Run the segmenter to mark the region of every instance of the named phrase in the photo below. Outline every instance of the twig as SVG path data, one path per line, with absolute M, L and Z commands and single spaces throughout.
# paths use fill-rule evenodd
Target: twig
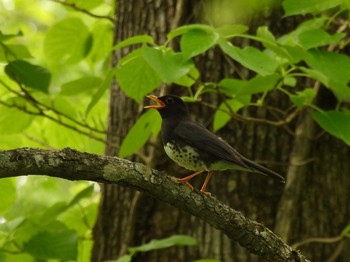
M 301 246 L 311 243 L 320 243 L 329 244 L 341 241 L 342 240 L 346 237 L 346 238 L 350 238 L 350 234 L 347 234 L 343 236 L 342 235 L 334 237 L 317 237 L 309 238 L 293 244 L 291 246 L 294 248 L 298 248 Z
M 106 131 L 102 130 L 100 130 L 91 126 L 86 123 L 82 123 L 70 116 L 64 113 L 59 111 L 53 107 L 47 106 L 48 105 L 42 103 L 35 98 L 25 89 L 21 83 L 17 82 L 22 91 L 25 95 L 21 97 L 32 103 L 32 105 L 39 109 L 38 105 L 39 106 L 40 106 L 46 110 L 51 111 L 54 113 L 59 117 L 63 117 L 82 127 L 89 129 L 91 131 L 93 131 L 102 134 L 106 134 Z M 60 120 L 62 119 L 57 119 Z
M 24 134 L 25 137 L 30 140 L 44 147 L 44 148 L 51 149 L 51 150 L 56 149 L 44 141 L 40 139 L 34 137 L 28 134 Z
M 5 102 L 0 100 L 0 104 L 10 108 L 15 108 L 21 111 L 30 115 L 34 115 L 44 117 L 56 123 L 76 132 L 80 134 L 85 135 L 97 141 L 104 143 L 105 145 L 109 145 L 111 147 L 117 148 L 117 146 L 113 144 L 108 143 L 106 140 L 94 135 L 90 132 L 85 131 L 68 124 L 47 114 L 43 111 L 34 112 L 29 110 L 25 107 L 13 104 L 9 104 Z
M 300 109 L 297 108 L 285 118 L 277 121 L 267 120 L 268 119 L 257 118 L 245 116 L 240 115 L 234 112 L 229 112 L 225 110 L 221 109 L 219 109 L 216 107 L 208 103 L 201 101 L 200 102 L 200 103 L 206 106 L 216 110 L 219 110 L 228 114 L 233 118 L 239 121 L 246 122 L 251 122 L 262 123 L 271 125 L 276 126 L 281 126 L 285 125 L 289 123 L 300 113 Z
M 10 108 L 16 108 L 28 114 L 32 115 L 41 116 L 51 120 L 74 131 L 87 136 L 93 139 L 101 142 L 108 145 L 107 141 L 91 133 L 94 132 L 99 133 L 105 135 L 107 131 L 103 131 L 93 127 L 85 123 L 82 123 L 68 115 L 59 111 L 56 109 L 48 106 L 42 103 L 32 96 L 22 85 L 22 84 L 16 81 L 22 92 L 22 93 L 14 90 L 4 82 L 0 79 L 0 83 L 10 92 L 28 101 L 37 111 L 32 111 L 24 106 L 13 104 L 7 103 L 0 100 L 0 104 Z M 89 131 L 85 131 L 67 123 L 62 120 L 61 117 L 66 119 Z M 50 111 L 56 114 L 57 117 L 54 117 L 46 113 L 45 111 Z M 109 145 L 112 147 L 116 147 L 116 145 Z
M 108 20 L 113 23 L 115 22 L 113 18 L 109 16 L 100 15 L 94 14 L 89 11 L 79 7 L 76 4 L 72 3 L 68 3 L 64 1 L 56 0 L 52 0 L 50 1 L 54 2 L 70 7 L 75 10 L 83 13 L 95 18 L 104 19 Z

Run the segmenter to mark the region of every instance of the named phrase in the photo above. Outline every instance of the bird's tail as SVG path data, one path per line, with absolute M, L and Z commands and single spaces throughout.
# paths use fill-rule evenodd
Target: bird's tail
M 275 172 L 269 169 L 254 162 L 246 158 L 242 158 L 243 162 L 254 172 L 257 172 L 262 174 L 265 175 L 272 177 L 272 178 L 280 180 L 280 182 L 285 183 L 285 179 L 282 176 Z

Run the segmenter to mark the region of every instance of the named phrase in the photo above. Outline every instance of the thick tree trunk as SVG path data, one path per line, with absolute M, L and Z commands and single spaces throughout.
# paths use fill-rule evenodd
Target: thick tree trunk
M 349 148 L 334 138 L 325 135 L 318 137 L 318 130 L 306 111 L 298 120 L 288 126 L 278 127 L 265 124 L 233 121 L 218 133 L 243 154 L 288 177 L 286 187 L 280 183 L 259 175 L 233 172 L 219 172 L 215 174 L 208 188 L 216 198 L 236 209 L 241 210 L 244 215 L 276 230 L 285 239 L 293 243 L 312 237 L 329 237 L 337 235 L 348 222 L 346 218 L 350 216 L 350 209 L 348 205 L 350 182 Z M 133 261 L 163 262 L 168 261 L 190 261 L 203 258 L 214 258 L 223 261 L 262 261 L 233 242 L 220 232 L 198 219 L 187 215 L 174 208 L 129 189 L 108 185 L 102 187 L 102 196 L 98 218 L 94 230 L 95 242 L 92 261 L 100 261 L 117 258 L 126 252 L 126 248 L 144 243 L 152 239 L 165 237 L 175 234 L 186 234 L 195 237 L 199 243 L 197 247 L 183 248 L 173 248 L 141 254 L 135 257 Z M 162 44 L 167 32 L 183 23 L 199 22 L 201 7 L 205 1 L 166 0 L 142 1 L 116 0 L 116 14 L 115 43 L 137 34 L 151 34 Z M 111 92 L 108 140 L 119 145 L 129 129 L 140 115 L 142 108 L 126 97 L 114 82 Z M 216 49 L 195 60 L 202 74 L 202 81 L 218 81 L 224 76 L 247 76 L 249 72 L 238 66 L 234 67 L 225 60 Z M 313 244 L 299 247 L 315 261 L 323 261 L 332 255 L 337 245 Z M 154 150 L 153 157 L 150 162 L 157 168 L 179 177 L 188 173 L 164 157 L 164 153 Z M 214 113 L 211 109 L 202 105 L 189 105 L 195 119 L 210 127 L 212 121 L 207 117 Z M 279 93 L 270 94 L 268 103 L 283 110 L 288 107 L 287 102 Z M 274 119 L 264 108 L 245 110 L 244 115 L 270 119 Z M 124 49 L 114 55 L 115 62 L 131 50 Z M 216 103 L 217 97 L 204 96 L 205 102 Z M 204 181 L 204 175 L 195 179 L 194 185 L 198 186 Z M 111 148 L 106 148 L 106 154 L 113 155 L 118 153 Z M 170 92 L 179 94 L 183 91 L 172 87 Z M 284 26 L 277 29 L 286 30 Z M 282 35 L 283 31 L 275 33 Z M 289 27 L 296 26 L 289 23 Z
M 154 200 L 148 201 L 146 205 L 140 204 L 140 193 L 130 189 L 112 185 L 101 185 L 101 200 L 98 217 L 94 229 L 94 244 L 92 257 L 92 261 L 96 262 L 110 259 L 114 259 L 124 254 L 127 250 L 128 246 L 135 245 L 134 241 L 139 232 L 135 231 L 135 224 L 142 222 L 144 227 L 147 221 L 143 220 L 137 212 L 138 207 L 145 207 L 151 211 Z M 116 43 L 134 35 L 141 34 L 151 34 L 156 39 L 163 41 L 166 34 L 169 30 L 177 25 L 178 13 L 182 11 L 181 5 L 183 1 L 151 1 L 123 0 L 121 1 L 116 1 L 116 8 L 115 15 L 116 19 L 114 35 L 114 42 Z M 119 146 L 129 130 L 138 118 L 141 112 L 142 108 L 124 94 L 119 87 L 117 82 L 113 82 L 110 93 L 110 100 L 107 141 L 111 144 Z M 114 52 L 112 66 L 116 65 L 118 60 L 131 50 L 127 48 Z M 105 152 L 108 155 L 117 155 L 118 151 L 115 148 L 107 146 Z

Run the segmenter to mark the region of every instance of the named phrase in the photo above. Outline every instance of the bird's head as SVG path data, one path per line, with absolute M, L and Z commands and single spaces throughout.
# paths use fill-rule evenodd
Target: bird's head
M 159 97 L 152 95 L 146 96 L 151 99 L 157 103 L 158 104 L 154 105 L 145 106 L 145 108 L 153 108 L 158 110 L 162 118 L 165 119 L 170 117 L 173 118 L 187 118 L 189 114 L 186 106 L 182 99 L 180 97 L 173 95 L 167 95 Z

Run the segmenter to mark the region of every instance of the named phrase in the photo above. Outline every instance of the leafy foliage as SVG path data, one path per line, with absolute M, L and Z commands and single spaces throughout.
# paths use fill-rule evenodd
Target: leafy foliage
M 150 110 L 143 114 L 139 119 L 136 124 L 132 127 L 123 141 L 119 151 L 119 156 L 124 157 L 128 156 L 139 150 L 142 145 L 147 142 L 148 138 L 153 134 L 155 137 L 159 133 L 161 124 L 161 120 L 159 114 L 153 110 Z
M 43 92 L 47 93 L 49 87 L 51 75 L 45 68 L 39 66 L 33 65 L 23 60 L 16 60 L 8 63 L 5 68 L 7 75 L 15 81 L 22 83 L 28 87 L 39 90 Z
M 297 110 L 309 107 L 316 111 L 313 115 L 316 122 L 329 133 L 348 143 L 348 139 L 344 132 L 336 131 L 341 123 L 337 119 L 347 119 L 347 112 L 343 110 L 337 110 L 333 113 L 324 111 L 319 108 L 315 101 L 317 94 L 315 87 L 303 87 L 298 85 L 298 77 L 306 77 L 314 80 L 315 84 L 321 83 L 335 94 L 340 105 L 347 105 L 350 93 L 348 68 L 350 68 L 348 55 L 341 53 L 342 49 L 326 50 L 322 47 L 328 46 L 333 48 L 339 46 L 347 37 L 342 29 L 332 33 L 331 25 L 337 18 L 338 10 L 329 11 L 328 16 L 321 12 L 336 7 L 349 11 L 342 1 L 311 1 L 306 4 L 302 1 L 292 1 L 284 0 L 283 5 L 287 16 L 300 14 L 313 13 L 314 17 L 304 21 L 294 30 L 277 38 L 266 26 L 259 27 L 255 35 L 246 33 L 246 26 L 238 24 L 216 28 L 208 25 L 195 24 L 183 26 L 175 29 L 167 35 L 168 39 L 164 45 L 158 46 L 149 37 L 143 36 L 138 43 L 143 44 L 133 52 L 139 52 L 144 58 L 143 62 L 152 68 L 152 79 L 160 79 L 166 83 L 175 83 L 188 88 L 190 96 L 184 99 L 193 102 L 198 101 L 202 94 L 208 92 L 214 92 L 225 95 L 224 100 L 217 108 L 214 116 L 213 129 L 217 130 L 225 126 L 233 116 L 238 116 L 241 109 L 251 106 L 265 106 L 267 95 L 272 92 L 281 92 L 288 95 L 292 106 Z M 237 63 L 251 70 L 256 75 L 246 80 L 231 78 L 225 78 L 217 83 L 202 83 L 200 73 L 194 77 L 189 74 L 196 67 L 193 63 L 194 58 L 206 52 L 212 48 L 220 48 L 222 53 Z M 138 89 L 139 93 L 138 101 L 145 95 L 157 87 L 156 81 L 149 81 L 147 77 L 142 80 L 146 88 Z M 258 48 L 251 46 L 242 47 L 233 43 L 236 38 L 250 39 L 260 44 L 264 48 Z M 180 52 L 176 52 L 166 45 L 176 38 L 180 38 Z M 127 94 L 136 87 L 129 81 L 124 81 L 123 88 Z M 191 86 L 179 80 L 185 77 L 193 80 Z M 141 139 L 138 146 L 133 145 L 134 149 L 140 148 L 146 139 Z M 124 43 L 134 44 L 137 42 L 125 40 Z M 122 61 L 119 65 L 121 70 L 125 66 Z M 122 146 L 128 147 L 127 140 Z M 128 71 L 133 71 L 131 66 Z
M 92 43 L 91 35 L 87 27 L 80 18 L 67 18 L 57 23 L 48 30 L 45 37 L 44 48 L 45 56 L 47 57 L 48 61 L 54 64 L 76 63 L 80 61 L 90 52 Z
M 110 76 L 106 73 L 112 44 L 111 24 L 80 15 L 73 10 L 69 10 L 58 4 L 32 0 L 30 11 L 22 6 L 26 2 L 16 1 L 16 9 L 11 11 L 9 17 L 4 11 L 0 19 L 5 27 L 0 28 L 0 59 L 1 63 L 0 80 L 0 115 L 1 149 L 29 146 L 35 147 L 56 148 L 67 146 L 95 153 L 103 153 L 108 99 L 105 93 L 114 74 Z M 92 245 L 91 229 L 96 217 L 99 198 L 98 188 L 87 182 L 71 182 L 41 177 L 13 178 L 0 180 L 0 261 L 70 260 L 75 261 L 89 261 Z M 21 17 L 23 23 L 14 22 L 12 17 Z M 94 7 L 101 6 L 102 1 L 97 0 Z M 94 1 L 80 1 L 83 6 Z M 84 114 L 89 106 L 89 115 Z

